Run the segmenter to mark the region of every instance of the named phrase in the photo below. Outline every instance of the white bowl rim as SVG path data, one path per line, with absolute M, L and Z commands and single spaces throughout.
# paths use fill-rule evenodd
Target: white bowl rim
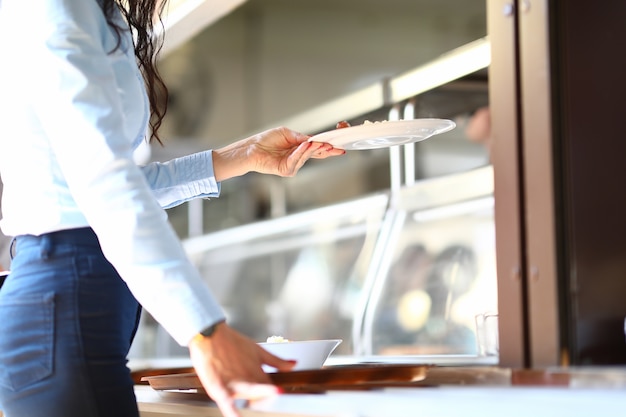
M 313 339 L 311 340 L 289 340 L 274 342 L 258 342 L 258 344 L 263 345 L 275 345 L 301 343 L 310 343 L 329 342 L 340 343 L 344 341 L 341 339 Z

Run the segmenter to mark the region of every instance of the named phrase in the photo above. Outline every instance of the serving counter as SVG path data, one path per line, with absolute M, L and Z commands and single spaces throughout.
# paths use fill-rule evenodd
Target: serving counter
M 555 416 L 584 417 L 600 415 L 604 417 L 623 416 L 626 409 L 626 367 L 612 367 L 554 368 L 541 370 L 513 369 L 495 366 L 434 366 L 428 368 L 424 378 L 417 380 L 410 386 L 401 387 L 393 386 L 371 389 L 339 389 L 313 393 L 288 393 L 271 398 L 252 402 L 238 402 L 242 417 L 276 416 L 281 417 L 331 417 L 339 416 L 382 417 L 405 416 L 452 417 L 528 417 L 551 417 Z M 159 390 L 145 384 L 136 384 L 135 390 L 141 417 L 218 417 L 222 415 L 217 407 L 204 393 L 191 390 Z
M 622 369 L 550 370 L 539 371 L 525 370 L 514 370 L 496 367 L 436 367 L 429 370 L 428 376 L 411 387 L 393 387 L 371 390 L 339 390 L 313 394 L 285 394 L 269 399 L 248 403 L 241 403 L 241 416 L 315 416 L 319 417 L 342 416 L 384 417 L 417 415 L 445 417 L 468 416 L 492 417 L 551 416 L 586 417 L 594 415 L 611 416 L 622 416 L 626 407 L 626 371 Z M 158 392 L 147 386 L 136 386 L 136 393 L 142 417 L 189 416 L 220 416 L 219 411 L 211 401 L 201 395 L 179 392 Z

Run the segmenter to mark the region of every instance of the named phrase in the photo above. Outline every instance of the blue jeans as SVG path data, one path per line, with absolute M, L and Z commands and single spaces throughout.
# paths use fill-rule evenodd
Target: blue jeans
M 138 417 L 134 386 L 127 364 L 127 355 L 138 325 L 141 307 L 110 263 L 104 258 L 96 236 L 90 228 L 49 233 L 41 236 L 19 236 L 16 240 L 16 254 L 11 264 L 11 272 L 0 291 L 0 408 L 7 417 Z

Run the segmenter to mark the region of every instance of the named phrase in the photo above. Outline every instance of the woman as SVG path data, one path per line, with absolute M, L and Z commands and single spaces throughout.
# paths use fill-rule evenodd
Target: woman
M 261 369 L 263 363 L 287 371 L 294 363 L 274 357 L 224 322 L 224 314 L 185 254 L 163 210 L 195 198 L 218 197 L 221 181 L 253 171 L 284 176 L 294 175 L 309 157 L 323 158 L 344 153 L 327 144 L 307 142 L 308 136 L 283 128 L 269 130 L 217 150 L 198 153 L 166 163 L 138 167 L 133 161 L 133 151 L 145 138 L 150 124 L 150 139 L 159 140 L 158 128 L 166 110 L 156 101 L 163 85 L 154 65 L 157 46 L 151 42 L 152 21 L 159 0 L 128 0 L 123 7 L 115 0 L 43 0 L 34 3 L 22 0 L 0 0 L 0 127 L 0 173 L 4 184 L 2 232 L 16 238 L 11 273 L 0 292 L 0 406 L 7 417 L 138 416 L 132 382 L 125 361 L 137 324 L 141 304 L 183 345 L 189 346 L 192 361 L 200 379 L 225 416 L 238 416 L 235 399 L 270 395 L 277 392 Z

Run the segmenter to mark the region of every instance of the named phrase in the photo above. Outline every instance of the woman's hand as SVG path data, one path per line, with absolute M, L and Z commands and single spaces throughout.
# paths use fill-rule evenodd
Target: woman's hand
M 281 371 L 290 371 L 296 362 L 283 360 L 269 353 L 252 340 L 234 330 L 226 324 L 218 324 L 216 331 L 210 337 L 196 338 L 189 345 L 190 354 L 194 368 L 203 386 L 208 394 L 216 403 L 222 413 L 226 417 L 240 417 L 235 404 L 236 399 L 254 400 L 279 394 L 282 390 L 271 384 L 270 378 L 262 369 L 262 364 L 266 364 L 276 368 Z
M 309 158 L 322 159 L 332 156 L 343 155 L 346 150 L 333 148 L 329 143 L 308 142 L 310 136 L 296 132 L 284 127 L 280 127 L 268 130 L 213 151 L 214 170 L 217 181 L 221 181 L 253 171 L 265 174 L 271 174 L 286 177 L 294 176 Z

